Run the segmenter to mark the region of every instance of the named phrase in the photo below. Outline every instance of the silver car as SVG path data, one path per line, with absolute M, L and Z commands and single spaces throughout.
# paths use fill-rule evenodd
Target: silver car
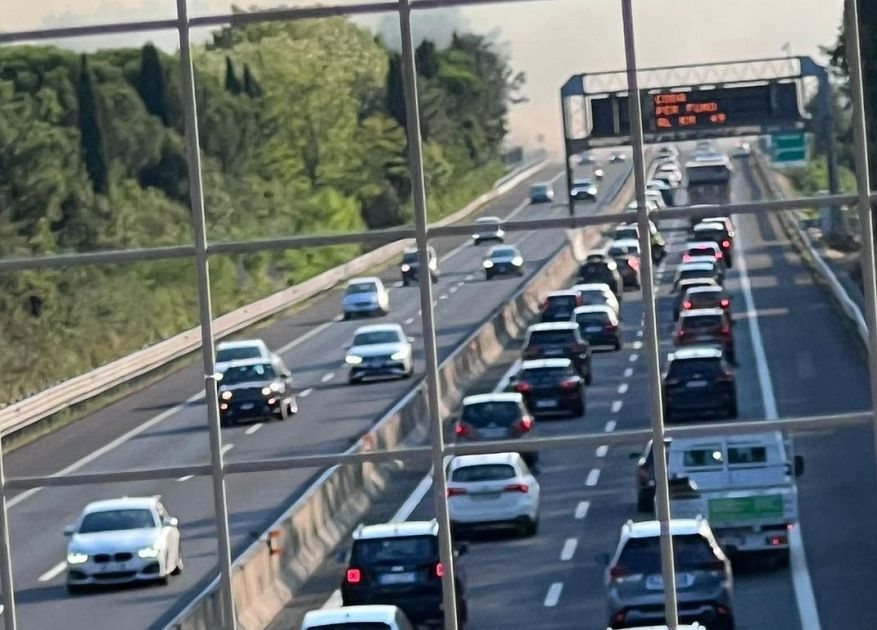
M 93 502 L 86 506 L 77 523 L 67 526 L 63 532 L 70 538 L 67 553 L 67 588 L 69 593 L 78 593 L 90 586 L 142 582 L 155 582 L 166 584 L 170 575 L 177 575 L 182 571 L 183 561 L 181 553 L 179 524 L 176 518 L 170 516 L 158 497 L 126 497 L 117 499 Z
M 356 316 L 375 316 L 386 315 L 390 309 L 388 292 L 380 278 L 376 277 L 363 277 L 351 279 L 347 284 L 342 299 L 343 318 L 346 320 Z
M 361 327 L 356 330 L 352 342 L 347 350 L 345 361 L 349 369 L 348 376 L 348 383 L 357 383 L 367 378 L 382 377 L 394 377 L 409 378 L 413 373 L 413 359 L 412 338 L 407 336 L 399 324 L 386 324 Z
M 478 245 L 485 241 L 496 240 L 494 241 L 504 242 L 505 233 L 501 226 L 501 221 L 499 217 L 493 216 L 482 216 L 474 221 L 476 233 L 472 235 L 473 243 Z

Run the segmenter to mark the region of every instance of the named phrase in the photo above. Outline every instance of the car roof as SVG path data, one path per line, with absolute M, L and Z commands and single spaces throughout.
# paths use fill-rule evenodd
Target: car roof
M 399 332 L 403 330 L 401 325 L 392 323 L 388 323 L 386 324 L 377 324 L 358 327 L 354 332 L 354 336 L 355 336 L 361 333 L 378 332 L 388 331 Z
M 583 284 L 578 284 L 573 287 L 572 290 L 581 292 L 582 291 L 597 291 L 610 292 L 611 294 L 611 289 L 608 284 L 604 283 L 581 283 Z
M 520 366 L 520 371 L 531 369 L 554 368 L 565 368 L 571 366 L 572 362 L 569 358 L 548 358 L 546 359 L 539 359 L 523 361 Z
M 698 277 L 700 278 L 687 278 L 679 281 L 679 289 L 692 288 L 699 286 L 705 286 L 721 288 L 714 278 Z M 692 263 L 696 265 L 700 263 Z
M 681 264 L 678 268 L 678 273 L 686 270 L 711 270 L 715 269 L 715 263 L 699 262 L 690 262 Z
M 500 245 L 494 245 L 488 250 L 487 255 L 488 256 L 503 250 L 513 250 L 518 253 L 520 253 L 518 247 L 513 244 L 502 244 Z
M 656 520 L 640 521 L 641 522 L 628 521 L 623 527 L 626 534 L 631 538 L 648 538 L 660 536 L 660 521 Z M 702 533 L 706 526 L 706 521 L 699 518 L 693 519 L 670 519 L 669 523 L 670 535 L 688 535 Z
M 350 606 L 331 609 L 320 609 L 307 612 L 303 620 L 303 628 L 330 626 L 354 622 L 363 623 L 381 623 L 389 625 L 395 621 L 397 615 L 398 607 L 391 605 L 362 605 L 358 606 Z
M 417 253 L 419 248 L 415 247 L 410 247 L 405 249 L 403 253 L 406 254 Z M 426 250 L 433 252 L 435 251 L 433 246 L 432 245 L 428 245 Z
M 454 456 L 448 466 L 448 470 L 455 470 L 469 466 L 490 465 L 505 464 L 512 465 L 518 461 L 520 457 L 519 453 L 505 452 L 500 453 L 465 455 Z
M 697 248 L 707 248 L 718 249 L 719 247 L 715 242 L 711 241 L 690 241 L 686 243 L 686 249 Z
M 236 367 L 247 367 L 257 365 L 263 365 L 270 364 L 272 361 L 266 358 L 256 357 L 257 358 L 238 359 L 227 362 L 227 370 Z
M 95 501 L 87 504 L 82 513 L 89 513 L 125 509 L 154 509 L 159 501 L 160 496 L 150 496 L 148 497 L 124 497 Z
M 725 224 L 716 220 L 712 220 L 708 221 L 702 221 L 695 225 L 693 229 L 696 232 L 700 231 L 713 230 L 719 229 L 724 231 L 726 228 Z
M 724 310 L 715 306 L 714 308 L 706 308 L 687 310 L 680 313 L 680 319 L 701 316 L 707 316 L 724 315 Z
M 472 395 L 465 397 L 462 402 L 463 406 L 495 402 L 510 402 L 523 403 L 523 398 L 520 393 L 512 392 L 492 392 L 490 393 Z
M 712 346 L 701 346 L 694 345 L 677 349 L 669 355 L 670 361 L 683 360 L 688 360 L 712 358 L 723 358 L 723 353 L 722 349 Z
M 582 178 L 574 179 L 573 181 L 573 185 L 580 185 L 593 184 L 594 182 L 592 178 L 584 177 L 586 178 Z
M 614 317 L 616 314 L 615 309 L 610 306 L 601 304 L 602 305 L 587 305 L 578 307 L 573 311 L 573 315 L 581 313 L 604 313 Z
M 688 448 L 709 445 L 715 445 L 718 441 L 731 446 L 739 446 L 760 445 L 782 443 L 783 439 L 781 432 L 777 431 L 762 431 L 749 433 L 690 437 L 677 437 L 672 439 L 672 448 Z
M 365 276 L 363 277 L 358 277 L 350 279 L 347 283 L 347 287 L 354 284 L 367 283 L 374 283 L 378 284 L 382 283 L 381 279 L 375 276 Z
M 578 325 L 573 322 L 545 322 L 531 325 L 527 330 L 528 333 L 534 332 L 553 331 L 578 330 Z
M 724 294 L 725 292 L 723 288 L 717 285 L 708 285 L 704 286 L 693 286 L 688 288 L 686 292 L 690 295 L 692 294 L 707 293 L 720 293 Z
M 354 531 L 353 538 L 357 540 L 413 536 L 438 535 L 438 523 L 435 519 L 427 521 L 409 521 L 378 524 L 363 526 Z
M 251 339 L 247 340 L 223 341 L 217 344 L 216 350 L 225 349 L 241 348 L 248 347 L 257 346 L 261 348 L 267 349 L 266 343 L 261 339 Z

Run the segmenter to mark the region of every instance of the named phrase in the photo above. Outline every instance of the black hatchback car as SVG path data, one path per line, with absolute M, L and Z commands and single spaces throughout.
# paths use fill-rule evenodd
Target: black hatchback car
M 528 328 L 524 342 L 523 355 L 523 360 L 530 360 L 546 358 L 567 358 L 571 360 L 575 368 L 583 377 L 588 386 L 592 381 L 592 358 L 591 347 L 582 335 L 578 324 L 574 322 L 556 322 L 554 323 L 542 323 L 533 325 Z
M 223 373 L 218 388 L 220 425 L 225 426 L 244 420 L 273 418 L 284 420 L 298 412 L 298 403 L 293 390 L 292 375 L 280 359 L 270 361 L 259 359 L 247 359 L 230 362 Z
M 341 598 L 344 606 L 381 604 L 398 606 L 413 624 L 441 624 L 444 620 L 442 601 L 442 585 L 443 567 L 439 556 L 438 523 L 433 520 L 380 524 L 360 527 L 352 534 L 354 539 L 341 585 Z M 455 562 L 455 580 L 459 627 L 466 623 L 468 615 L 465 588 L 465 574 L 459 562 Z M 455 551 L 455 557 L 467 552 L 464 544 Z
M 540 322 L 565 322 L 570 320 L 575 309 L 583 304 L 582 297 L 579 291 L 573 290 L 562 290 L 549 293 L 544 300 L 540 308 Z
M 586 410 L 585 383 L 576 371 L 571 361 L 566 358 L 523 361 L 520 369 L 510 380 L 508 390 L 521 393 L 528 411 L 534 415 L 553 414 L 564 411 L 574 417 L 583 416 Z
M 689 415 L 697 415 L 710 413 L 723 414 L 731 419 L 737 417 L 737 406 L 735 376 L 731 365 L 726 361 L 720 348 L 705 346 L 693 346 L 688 348 L 681 348 L 671 354 L 667 371 L 663 379 L 665 417 L 668 422 Z
M 616 262 L 607 256 L 600 254 L 593 254 L 588 256 L 584 264 L 580 266 L 578 274 L 578 283 L 604 283 L 608 285 L 620 302 L 623 298 L 623 291 L 624 287 L 622 277 Z

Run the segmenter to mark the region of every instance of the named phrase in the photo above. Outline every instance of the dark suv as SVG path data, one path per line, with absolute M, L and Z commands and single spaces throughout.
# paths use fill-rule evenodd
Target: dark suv
M 584 264 L 580 266 L 578 274 L 578 283 L 603 283 L 607 284 L 620 302 L 623 297 L 623 280 L 616 262 L 604 255 L 600 254 L 590 254 Z
M 570 360 L 566 358 L 523 361 L 519 371 L 510 379 L 509 390 L 520 393 L 528 410 L 535 416 L 548 413 L 567 412 L 576 417 L 584 415 L 586 409 L 585 386 L 583 379 L 579 376 Z
M 220 425 L 226 426 L 241 420 L 274 418 L 284 420 L 298 412 L 297 400 L 293 390 L 292 375 L 279 357 L 269 361 L 262 359 L 248 359 L 229 362 L 220 379 L 218 386 Z
M 543 302 L 540 309 L 540 322 L 565 322 L 570 321 L 574 310 L 583 304 L 580 292 L 573 290 L 561 290 L 550 292 Z
M 402 277 L 402 282 L 405 287 L 412 282 L 417 282 L 419 278 L 419 261 L 418 250 L 414 248 L 404 250 L 400 266 L 400 270 Z M 429 272 L 433 282 L 438 281 L 437 257 L 435 249 L 432 246 L 428 247 Z
M 730 563 L 720 547 L 706 520 L 698 519 L 670 519 L 669 527 L 673 542 L 678 606 L 678 621 L 683 624 L 700 623 L 710 630 L 733 630 L 734 622 L 732 609 L 733 591 L 733 577 Z M 664 586 L 661 566 L 660 525 L 658 521 L 628 522 L 622 528 L 618 546 L 606 572 L 606 580 L 610 628 L 628 628 L 649 627 L 666 624 L 664 609 Z
M 380 604 L 398 606 L 414 624 L 443 624 L 442 583 L 443 567 L 439 557 L 438 526 L 436 520 L 381 524 L 361 527 L 354 532 L 353 542 L 341 588 L 343 606 Z M 458 616 L 458 626 L 462 627 L 467 621 L 467 605 L 465 593 L 465 575 L 459 564 L 455 562 L 455 579 Z M 465 554 L 466 546 L 462 546 L 455 552 L 455 556 Z
M 527 331 L 523 349 L 523 360 L 530 360 L 548 358 L 567 358 L 571 360 L 576 369 L 583 377 L 588 386 L 592 381 L 592 359 L 591 347 L 582 335 L 578 323 L 570 322 L 541 323 L 530 326 Z
M 737 417 L 737 407 L 735 377 L 732 368 L 725 360 L 721 349 L 713 347 L 694 346 L 689 348 L 679 349 L 670 355 L 669 365 L 663 380 L 665 418 L 669 422 L 685 414 L 694 414 L 714 412 L 722 413 L 731 418 Z

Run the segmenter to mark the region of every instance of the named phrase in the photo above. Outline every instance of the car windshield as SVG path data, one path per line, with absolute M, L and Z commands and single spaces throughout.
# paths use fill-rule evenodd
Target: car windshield
M 490 258 L 505 258 L 514 257 L 519 255 L 517 250 L 513 247 L 499 247 L 501 248 L 496 248 L 490 252 Z
M 484 427 L 492 423 L 500 425 L 510 425 L 521 418 L 521 411 L 519 406 L 516 402 L 510 401 L 495 401 L 465 405 L 463 410 L 461 421 L 466 424 L 476 427 Z
M 548 308 L 552 310 L 571 310 L 576 306 L 577 300 L 576 296 L 568 295 L 556 295 L 547 297 Z
M 492 217 L 483 217 L 476 219 L 475 223 L 483 226 L 487 225 L 490 226 L 494 226 L 499 223 L 499 219 Z
M 397 343 L 401 341 L 399 334 L 395 331 L 389 330 L 379 330 L 359 333 L 354 336 L 353 345 L 356 346 L 378 344 Z
M 547 192 L 549 186 L 545 185 L 534 185 L 531 190 L 535 193 L 543 193 Z
M 521 371 L 520 381 L 537 385 L 554 383 L 564 378 L 569 375 L 569 369 L 566 367 L 542 367 L 540 368 L 532 368 Z
M 589 290 L 581 292 L 583 305 L 600 305 L 608 303 L 608 298 L 602 290 Z
M 763 446 L 752 446 L 748 447 L 728 447 L 728 461 L 729 465 L 761 464 L 768 462 L 768 449 Z
M 402 262 L 408 264 L 416 264 L 418 261 L 418 251 L 411 251 L 403 253 Z
M 696 231 L 696 235 L 698 239 L 720 241 L 725 238 L 724 230 L 718 228 L 713 229 L 701 229 Z
M 682 321 L 682 328 L 687 330 L 690 329 L 708 329 L 720 327 L 722 323 L 722 318 L 718 315 L 699 315 L 686 317 Z
M 632 538 L 627 541 L 617 563 L 619 567 L 631 574 L 661 574 L 660 549 L 660 538 L 656 536 L 645 538 Z M 673 536 L 673 544 L 675 563 L 678 570 L 695 570 L 703 567 L 708 563 L 717 560 L 714 552 L 706 539 L 697 534 Z
M 85 515 L 80 526 L 78 533 L 83 534 L 136 529 L 151 528 L 156 526 L 155 520 L 152 513 L 149 509 L 119 509 L 94 512 Z
M 705 306 L 718 303 L 725 295 L 719 291 L 710 291 L 708 292 L 697 292 L 688 294 L 687 299 L 691 302 L 693 306 Z
M 225 362 L 255 358 L 259 358 L 263 355 L 259 347 L 253 346 L 246 346 L 242 347 L 238 347 L 222 348 L 217 350 L 216 357 L 216 362 Z
M 378 563 L 416 563 L 432 561 L 437 555 L 437 540 L 435 536 L 426 535 L 424 536 L 411 536 L 376 539 L 363 539 L 355 541 L 352 552 L 351 562 L 353 565 L 366 566 Z
M 592 181 L 590 180 L 585 179 L 583 180 L 576 180 L 572 183 L 574 187 L 585 188 L 590 187 L 594 185 Z
M 355 283 L 348 286 L 345 291 L 345 295 L 376 293 L 377 291 L 377 287 L 375 283 L 367 282 L 365 283 Z
M 562 345 L 574 342 L 571 330 L 544 330 L 542 331 L 533 331 L 530 335 L 528 345 L 534 346 L 549 345 Z
M 714 277 L 715 273 L 714 270 L 707 268 L 701 269 L 687 269 L 680 271 L 679 276 L 679 280 L 702 277 Z
M 626 256 L 630 254 L 634 254 L 638 253 L 638 247 L 633 245 L 628 246 L 624 246 L 614 245 L 608 251 L 609 255 L 613 257 L 621 257 Z
M 225 371 L 221 380 L 221 384 L 225 385 L 251 381 L 262 381 L 276 377 L 276 373 L 270 364 L 258 364 L 242 366 L 232 366 Z
M 505 464 L 484 464 L 480 465 L 467 466 L 455 469 L 452 473 L 451 480 L 460 483 L 506 480 L 514 478 L 517 474 L 513 466 Z
M 721 446 L 716 445 L 714 446 L 708 446 L 697 448 L 687 449 L 683 454 L 683 466 L 687 468 L 699 468 L 721 466 L 724 460 Z
M 708 256 L 715 257 L 716 251 L 713 247 L 701 246 L 699 247 L 691 247 L 685 252 L 691 256 Z
M 722 372 L 721 361 L 717 358 L 703 358 L 699 359 L 693 359 L 675 360 L 670 365 L 668 373 L 668 378 L 685 380 L 692 379 L 713 379 Z
M 633 227 L 626 227 L 624 228 L 616 228 L 615 233 L 615 237 L 618 239 L 638 239 L 638 232 L 637 228 Z
M 607 313 L 601 312 L 592 312 L 588 313 L 580 313 L 576 315 L 576 322 L 582 325 L 602 325 L 609 322 L 609 317 Z

